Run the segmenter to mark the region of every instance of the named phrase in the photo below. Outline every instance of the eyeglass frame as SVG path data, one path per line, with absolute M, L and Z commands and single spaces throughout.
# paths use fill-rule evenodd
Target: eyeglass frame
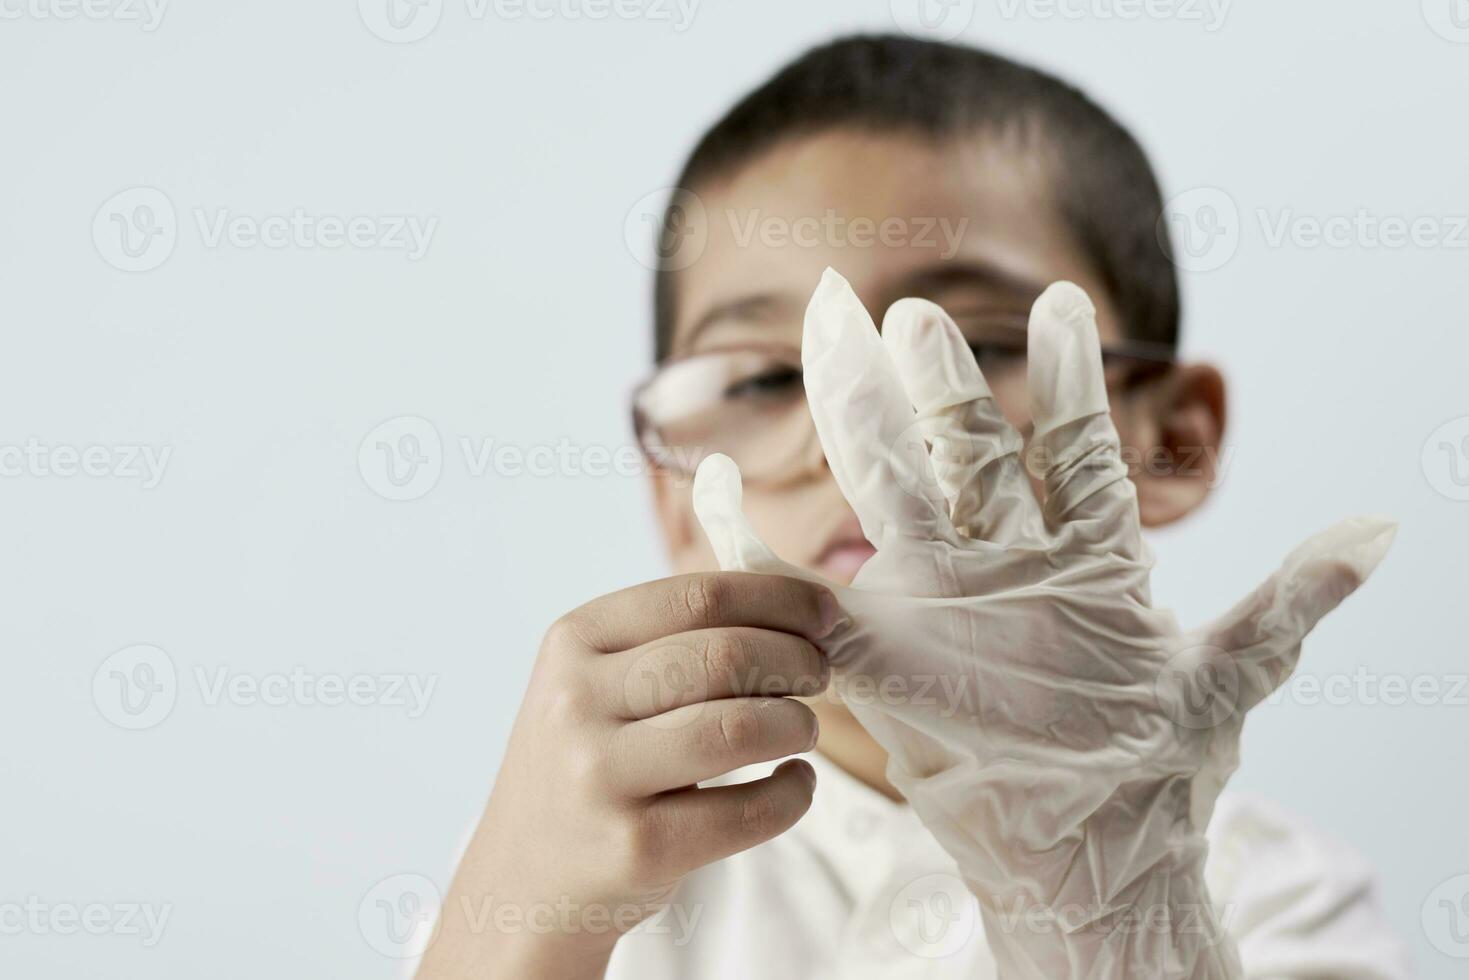
M 630 397 L 633 427 L 636 440 L 645 457 L 654 467 L 687 477 L 694 476 L 686 468 L 657 451 L 659 447 L 647 438 L 652 427 L 639 405 L 642 396 L 668 367 L 697 358 L 735 352 L 794 354 L 790 361 L 800 367 L 800 347 L 782 342 L 756 343 L 727 345 L 675 354 L 658 362 L 650 376 L 633 388 Z M 1178 352 L 1174 344 L 1135 340 L 1100 344 L 1104 368 L 1112 364 L 1132 365 L 1133 372 L 1121 382 L 1126 387 L 1132 387 L 1143 379 L 1177 364 Z M 1015 340 L 1007 343 L 1010 351 L 1024 357 L 1027 350 L 1028 316 L 1018 315 L 985 322 L 988 329 L 1000 324 L 1015 333 Z M 979 364 L 979 347 L 1002 345 L 1008 342 L 987 338 L 968 343 Z M 816 431 L 813 419 L 812 434 Z

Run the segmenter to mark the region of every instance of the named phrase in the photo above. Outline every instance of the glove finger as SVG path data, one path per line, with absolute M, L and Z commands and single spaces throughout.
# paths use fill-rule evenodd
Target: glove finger
M 1397 523 L 1380 518 L 1356 517 L 1342 522 L 1302 543 L 1287 557 L 1278 571 L 1204 631 L 1210 645 L 1228 652 L 1238 674 L 1240 716 L 1268 696 L 1287 679 L 1297 664 L 1303 639 L 1321 619 L 1361 585 L 1383 559 L 1396 536 Z
M 820 440 L 835 479 L 857 515 L 866 538 L 880 550 L 887 535 L 929 540 L 951 540 L 956 536 L 948 518 L 948 506 L 932 475 L 924 442 L 913 429 L 915 414 L 872 320 L 849 284 L 833 270 L 827 269 L 806 313 L 802 350 L 803 372 L 807 397 Z
M 843 606 L 854 591 L 827 581 L 817 574 L 781 560 L 763 541 L 749 523 L 742 509 L 742 479 L 737 464 L 724 454 L 713 454 L 703 460 L 696 471 L 693 489 L 693 503 L 696 515 L 710 542 L 723 571 L 741 571 L 780 575 L 820 584 L 829 589 Z M 851 645 L 843 638 L 851 627 L 851 619 L 843 612 L 831 634 L 821 639 L 821 648 L 834 666 L 841 666 L 851 658 Z
M 1104 550 L 1137 560 L 1143 553 L 1135 490 L 1120 455 L 1120 442 L 1110 416 L 1094 307 L 1083 290 L 1065 281 L 1049 287 L 1034 304 L 1029 325 L 1028 381 L 1034 427 L 1029 459 L 1045 483 L 1044 516 L 1053 531 L 1068 531 Z
M 692 493 L 693 506 L 699 522 L 710 542 L 722 571 L 750 571 L 777 574 L 790 574 L 790 566 L 776 556 L 755 531 L 742 511 L 742 481 L 739 469 L 732 459 L 722 454 L 712 454 L 704 459 L 696 470 Z
M 1020 459 L 1024 439 L 1004 418 L 964 336 L 942 307 L 923 299 L 904 299 L 893 305 L 885 315 L 882 338 L 917 414 L 916 429 L 928 440 L 930 464 L 938 486 L 949 504 L 952 524 L 970 538 L 1004 544 L 1034 543 L 1043 539 L 1040 510 Z

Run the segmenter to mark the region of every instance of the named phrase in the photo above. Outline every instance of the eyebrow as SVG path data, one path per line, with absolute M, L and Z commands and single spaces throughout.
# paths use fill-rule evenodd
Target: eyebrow
M 1044 284 L 1018 274 L 1007 271 L 992 263 L 970 260 L 955 261 L 951 260 L 921 269 L 902 280 L 898 291 L 905 295 L 923 296 L 959 287 L 989 287 L 1011 294 L 1017 299 L 1031 302 L 1043 292 Z
M 790 303 L 789 297 L 775 293 L 763 293 L 740 297 L 717 304 L 700 317 L 677 346 L 685 350 L 690 349 L 702 333 L 718 324 L 730 321 L 746 321 L 768 317 Z
M 948 260 L 920 269 L 901 280 L 895 292 L 901 296 L 923 296 L 958 287 L 990 287 L 1012 294 L 1016 299 L 1031 302 L 1043 292 L 1044 285 L 1026 277 L 1011 273 L 991 263 L 971 260 Z M 759 320 L 780 312 L 795 301 L 789 294 L 768 292 L 739 297 L 715 305 L 698 318 L 687 333 L 676 345 L 676 349 L 690 350 L 703 332 L 723 322 Z

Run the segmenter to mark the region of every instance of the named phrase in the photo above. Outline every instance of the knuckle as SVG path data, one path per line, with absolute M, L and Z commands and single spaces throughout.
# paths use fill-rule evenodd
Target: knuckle
M 582 791 L 600 797 L 605 789 L 608 766 L 605 759 L 601 753 L 593 749 L 588 745 L 584 744 L 573 748 L 561 762 L 564 767 L 563 775 L 571 785 Z
M 766 788 L 747 795 L 742 802 L 739 815 L 739 827 L 742 833 L 752 839 L 764 839 L 774 835 L 779 828 L 781 820 L 781 809 L 773 794 Z
M 560 651 L 584 647 L 584 628 L 578 620 L 576 613 L 569 613 L 556 619 L 546 631 L 543 641 L 543 650 Z
M 604 705 L 594 681 L 578 658 L 546 651 L 538 659 L 532 673 L 531 688 L 534 692 L 533 705 L 539 721 L 556 728 L 565 729 L 580 728 L 595 720 Z
M 579 726 L 585 719 L 588 713 L 587 695 L 577 686 L 553 682 L 550 686 L 550 690 L 544 694 L 543 710 L 546 721 L 555 728 L 573 728 Z
M 709 574 L 692 577 L 684 591 L 683 598 L 687 611 L 695 623 L 711 626 L 719 623 L 729 602 L 729 588 L 724 579 Z
M 707 677 L 712 681 L 728 678 L 736 678 L 749 655 L 747 642 L 737 635 L 730 633 L 710 634 L 705 640 L 702 650 L 703 665 Z
M 747 706 L 739 706 L 718 713 L 716 725 L 712 726 L 716 742 L 715 749 L 718 754 L 740 757 L 747 755 L 759 745 L 762 737 L 763 724 L 758 715 Z

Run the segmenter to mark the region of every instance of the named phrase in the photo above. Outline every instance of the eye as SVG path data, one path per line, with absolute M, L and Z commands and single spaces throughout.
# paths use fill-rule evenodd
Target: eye
M 982 372 L 988 372 L 1015 367 L 1024 362 L 1026 355 L 1026 348 L 1018 343 L 1001 341 L 989 342 L 971 342 L 970 348 Z
M 770 400 L 784 398 L 800 393 L 802 389 L 802 372 L 794 367 L 782 366 L 773 368 L 734 383 L 726 389 L 724 396 L 726 400 Z

